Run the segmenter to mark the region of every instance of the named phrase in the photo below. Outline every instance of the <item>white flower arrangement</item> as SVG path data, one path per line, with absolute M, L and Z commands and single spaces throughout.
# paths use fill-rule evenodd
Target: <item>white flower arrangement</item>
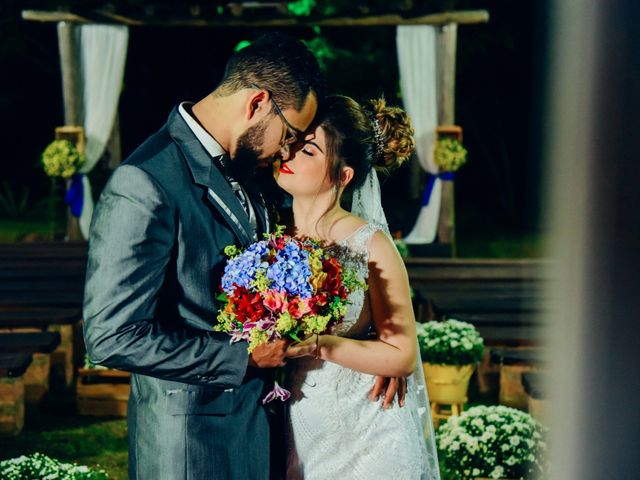
M 109 477 L 105 471 L 93 469 L 86 466 L 82 466 L 75 464 L 63 463 L 40 453 L 35 453 L 28 456 L 21 456 L 16 458 L 0 461 L 0 478 L 5 480 L 108 480 Z
M 439 457 L 445 477 L 454 480 L 470 480 L 480 477 L 496 479 L 504 478 L 517 479 L 532 479 L 545 478 L 548 467 L 545 457 L 547 446 L 544 437 L 546 432 L 545 428 L 528 414 L 518 410 L 502 406 L 478 406 L 470 409 L 459 416 L 452 416 L 435 432 Z
M 421 355 L 424 362 L 440 365 L 466 365 L 478 363 L 481 359 L 484 351 L 484 342 L 478 331 L 472 324 L 454 319 L 450 319 L 443 322 L 432 321 L 422 324 L 416 324 Z

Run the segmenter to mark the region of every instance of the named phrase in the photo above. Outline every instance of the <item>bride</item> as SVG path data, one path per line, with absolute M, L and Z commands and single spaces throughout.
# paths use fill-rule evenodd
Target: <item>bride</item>
M 348 97 L 333 96 L 328 99 L 327 108 L 316 129 L 308 135 L 292 159 L 281 165 L 277 184 L 293 196 L 291 233 L 299 237 L 310 237 L 327 241 L 343 263 L 351 266 L 368 285 L 368 291 L 356 291 L 351 296 L 344 322 L 333 329 L 330 335 L 313 336 L 289 347 L 288 357 L 297 359 L 289 362 L 287 385 L 290 390 L 287 479 L 413 479 L 436 480 L 440 479 L 426 393 L 417 346 L 415 324 L 406 269 L 390 237 L 380 202 L 380 190 L 375 170 L 391 170 L 407 159 L 414 149 L 413 131 L 406 113 L 400 109 L 386 106 L 384 100 L 373 100 L 367 110 Z M 409 377 L 405 404 L 382 409 L 382 401 L 372 403 L 367 396 L 374 376 Z M 342 196 L 353 193 L 351 213 L 341 207 Z

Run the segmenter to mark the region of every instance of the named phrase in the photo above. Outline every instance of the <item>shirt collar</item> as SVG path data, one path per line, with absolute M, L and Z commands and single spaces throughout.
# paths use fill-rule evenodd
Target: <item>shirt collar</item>
M 214 158 L 226 155 L 226 151 L 222 147 L 196 120 L 188 110 L 193 104 L 192 102 L 181 102 L 178 108 L 179 113 L 191 130 L 208 153 Z

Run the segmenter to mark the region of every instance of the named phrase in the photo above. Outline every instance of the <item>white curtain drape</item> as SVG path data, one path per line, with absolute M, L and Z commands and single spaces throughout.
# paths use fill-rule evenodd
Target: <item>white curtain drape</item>
M 433 26 L 398 26 L 396 40 L 401 86 L 404 106 L 412 121 L 415 133 L 417 155 L 421 165 L 431 175 L 438 175 L 438 168 L 433 161 L 432 153 L 435 140 L 435 130 L 438 124 L 437 112 L 436 32 Z M 432 243 L 437 233 L 441 194 L 441 179 L 434 177 L 430 197 L 423 200 L 423 204 L 414 227 L 404 241 L 411 244 Z
M 79 221 L 81 232 L 85 239 L 89 237 L 89 228 L 94 209 L 91 187 L 86 174 L 93 169 L 103 154 L 113 128 L 123 81 L 129 34 L 127 26 L 95 25 L 81 25 L 78 30 L 77 39 L 80 43 L 80 59 L 83 100 L 86 162 L 80 170 L 82 174 L 82 189 L 83 205 Z

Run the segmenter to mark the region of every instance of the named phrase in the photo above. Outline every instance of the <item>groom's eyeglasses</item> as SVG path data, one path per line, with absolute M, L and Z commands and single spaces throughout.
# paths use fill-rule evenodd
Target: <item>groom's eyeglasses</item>
M 273 98 L 272 94 L 268 89 L 264 89 L 269 95 L 270 101 L 274 110 L 281 120 L 285 128 L 284 136 L 281 140 L 280 144 L 283 150 L 283 155 L 288 155 L 290 146 L 298 141 L 304 134 L 304 132 L 296 128 L 289 123 L 278 105 Z M 260 90 L 264 90 L 256 84 L 252 82 L 251 87 Z

